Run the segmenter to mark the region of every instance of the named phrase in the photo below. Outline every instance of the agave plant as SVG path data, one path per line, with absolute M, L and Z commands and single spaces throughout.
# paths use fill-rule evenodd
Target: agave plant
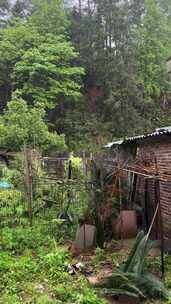
M 155 276 L 149 273 L 146 263 L 146 258 L 150 250 L 154 245 L 153 243 L 147 240 L 147 236 L 141 231 L 137 236 L 137 237 L 131 251 L 125 264 L 121 266 L 119 270 L 110 277 L 100 284 L 106 294 L 115 295 L 119 296 L 120 295 L 126 295 L 138 298 L 148 298 L 146 297 L 154 298 L 160 296 L 168 300 L 169 294 L 163 283 Z

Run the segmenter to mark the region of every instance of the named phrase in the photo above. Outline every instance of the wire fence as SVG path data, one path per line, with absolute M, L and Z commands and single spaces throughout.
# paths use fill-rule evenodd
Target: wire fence
M 68 157 L 62 157 L 62 156 L 50 158 L 51 157 L 42 158 L 37 152 L 24 148 L 22 155 L 22 160 L 19 167 L 17 168 L 20 173 L 20 182 L 16 182 L 16 186 L 10 189 L 0 189 L 0 228 L 6 225 L 14 227 L 18 225 L 28 225 L 28 221 L 31 227 L 35 221 L 43 219 L 50 222 L 52 227 L 61 224 L 73 224 L 78 222 L 78 220 L 83 214 L 88 207 L 89 201 L 89 195 L 91 188 L 91 164 L 90 157 L 86 158 L 84 154 L 80 159 L 82 165 L 78 175 L 74 176 L 74 168 L 68 154 Z

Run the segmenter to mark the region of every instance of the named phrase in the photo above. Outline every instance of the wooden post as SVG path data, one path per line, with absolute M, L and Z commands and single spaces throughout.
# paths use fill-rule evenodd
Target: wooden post
M 132 187 L 130 195 L 129 203 L 131 206 L 132 207 L 133 207 L 136 199 L 136 195 L 137 181 L 137 174 L 133 173 L 131 174 L 133 174 L 133 178 Z
M 86 177 L 87 176 L 87 172 L 86 163 L 86 159 L 85 152 L 83 152 L 82 160 L 83 162 L 83 173 Z
M 161 268 L 162 276 L 164 277 L 165 270 L 164 259 L 164 238 L 163 223 L 162 214 L 160 198 L 160 183 L 158 179 L 156 177 L 155 184 L 155 196 L 156 204 L 160 205 L 159 206 L 158 214 L 159 216 L 160 226 L 160 230 L 161 246 Z
M 119 194 L 120 208 L 120 214 L 121 218 L 120 227 L 121 227 L 120 232 L 121 236 L 120 234 L 121 240 L 121 247 L 123 247 L 123 225 L 122 210 L 122 198 L 121 189 L 121 185 L 120 170 L 119 172 L 119 181 L 118 179 L 119 187 Z
M 32 211 L 32 207 L 33 189 L 33 185 L 32 168 L 32 154 L 31 150 L 24 148 L 25 164 L 25 177 L 26 189 L 26 193 L 28 204 L 28 214 L 30 226 L 32 226 L 33 215 Z
M 56 167 L 55 165 L 56 173 L 55 171 L 56 175 L 56 178 L 58 178 L 58 169 L 61 170 L 59 168 L 58 161 L 57 159 L 56 163 Z M 59 162 L 60 164 L 60 161 Z M 60 174 L 60 173 L 59 172 L 59 174 Z
M 33 213 L 32 212 L 32 206 L 33 190 L 33 184 L 32 167 L 32 151 L 30 150 L 28 150 L 28 167 L 29 181 L 28 186 L 29 192 L 28 209 L 29 214 L 30 226 L 32 226 Z
M 149 227 L 149 223 L 148 208 L 148 180 L 146 177 L 145 182 L 145 207 L 144 205 L 145 209 L 144 211 L 145 215 L 145 224 L 146 232 L 148 231 Z
M 83 224 L 84 228 L 84 252 L 86 249 L 86 234 L 85 223 Z
M 73 161 L 69 160 L 68 173 L 68 180 L 70 180 L 72 176 L 72 162 Z
M 68 200 L 66 208 L 64 212 L 65 212 L 66 215 L 66 217 L 70 206 L 72 197 L 70 189 L 70 183 L 69 185 L 69 189 L 67 191 Z M 69 160 L 68 171 L 68 181 L 70 181 L 72 177 L 72 162 L 73 161 Z
M 158 203 L 159 207 L 158 213 L 159 217 L 160 225 L 160 230 L 161 248 L 161 267 L 162 277 L 164 278 L 165 269 L 164 258 L 164 237 L 163 222 L 161 206 L 160 197 L 160 182 L 158 178 L 156 177 L 155 182 L 155 196 L 156 206 Z M 159 174 L 159 169 L 156 154 L 155 157 L 155 163 L 156 175 L 157 177 Z

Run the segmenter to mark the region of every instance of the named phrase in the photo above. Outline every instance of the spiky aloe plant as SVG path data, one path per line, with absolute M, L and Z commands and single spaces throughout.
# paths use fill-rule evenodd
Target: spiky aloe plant
M 106 293 L 114 295 L 127 295 L 139 298 L 151 297 L 151 298 L 159 296 L 168 299 L 169 294 L 164 285 L 157 277 L 149 273 L 146 264 L 146 258 L 150 250 L 153 246 L 152 242 L 148 241 L 146 235 L 141 231 L 137 236 L 137 237 L 133 246 L 126 262 L 120 269 L 109 278 L 104 281 L 100 286 L 105 288 L 102 290 Z

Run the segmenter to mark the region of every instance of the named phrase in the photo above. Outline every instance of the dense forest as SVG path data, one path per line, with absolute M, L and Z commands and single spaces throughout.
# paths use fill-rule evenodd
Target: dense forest
M 127 137 L 152 131 L 156 128 L 171 126 L 171 80 L 168 68 L 169 62 L 171 72 L 171 0 L 0 0 L 0 304 L 171 304 L 171 139 L 171 127 L 163 131 L 155 133 L 152 139 L 148 136 L 139 140 L 123 140 Z M 103 149 L 105 144 L 116 139 L 123 139 L 117 149 Z
M 41 148 L 46 151 L 48 147 L 55 148 L 59 150 L 91 150 L 96 148 L 109 140 L 137 134 L 152 130 L 156 127 L 165 126 L 171 124 L 170 105 L 170 84 L 166 69 L 166 60 L 171 54 L 171 4 L 169 0 L 80 0 L 76 1 L 44 0 L 21 0 L 13 1 L 1 0 L 0 5 L 0 106 L 1 113 L 0 122 L 0 143 L 2 147 L 13 147 L 18 150 L 24 143 Z

